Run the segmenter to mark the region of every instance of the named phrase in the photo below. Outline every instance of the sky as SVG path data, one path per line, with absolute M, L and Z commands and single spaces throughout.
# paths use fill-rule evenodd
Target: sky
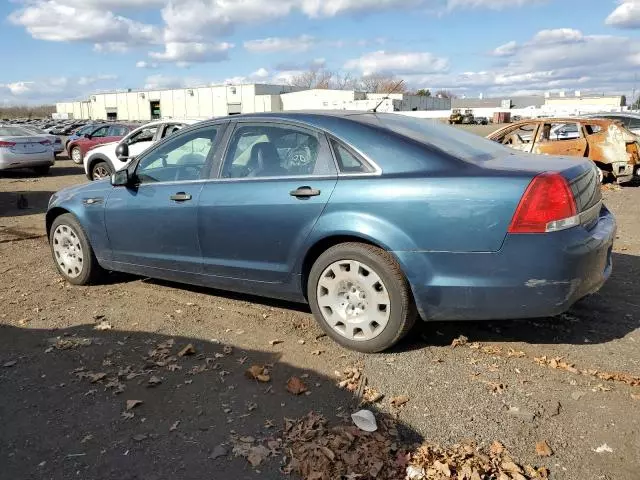
M 410 88 L 447 89 L 461 96 L 498 97 L 563 91 L 567 92 L 633 94 L 640 71 L 640 0 L 0 0 L 0 104 L 38 104 L 87 98 L 91 93 L 125 89 L 189 87 L 227 83 L 287 83 L 302 71 L 317 67 L 358 77 L 377 74 L 391 74 L 405 80 Z

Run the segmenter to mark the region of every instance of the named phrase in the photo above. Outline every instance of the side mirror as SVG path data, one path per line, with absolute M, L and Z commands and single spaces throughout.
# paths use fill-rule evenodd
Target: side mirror
M 127 186 L 129 183 L 129 177 L 128 170 L 124 169 L 116 172 L 111 175 L 111 186 Z
M 127 161 L 129 158 L 129 151 L 128 146 L 126 142 L 121 142 L 116 148 L 116 157 L 121 161 Z

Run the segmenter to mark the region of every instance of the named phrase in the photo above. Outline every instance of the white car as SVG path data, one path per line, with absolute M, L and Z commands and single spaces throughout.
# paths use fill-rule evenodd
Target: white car
M 185 126 L 194 124 L 202 120 L 167 119 L 148 123 L 132 131 L 119 141 L 100 145 L 88 151 L 83 160 L 86 176 L 91 180 L 97 180 L 109 176 L 113 173 L 126 167 L 132 159 L 157 142 L 177 131 Z M 129 159 L 125 161 L 118 159 L 116 152 L 117 146 L 126 142 L 129 152 Z

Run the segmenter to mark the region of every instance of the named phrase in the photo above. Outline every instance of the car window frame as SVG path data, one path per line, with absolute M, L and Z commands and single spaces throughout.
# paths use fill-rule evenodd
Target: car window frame
M 374 162 L 356 148 L 348 143 L 331 134 L 326 134 L 330 149 L 334 162 L 334 166 L 339 177 L 351 177 L 374 176 L 380 176 L 382 173 L 382 169 Z M 370 167 L 372 171 L 368 172 L 342 172 L 340 166 L 333 144 L 334 142 L 346 150 L 362 163 Z
M 183 134 L 187 135 L 198 131 L 210 128 L 217 128 L 218 132 L 216 135 L 216 139 L 220 138 L 220 142 L 216 144 L 215 141 L 205 160 L 205 164 L 203 165 L 201 178 L 196 180 L 175 180 L 163 182 L 154 182 L 144 183 L 136 182 L 136 188 L 147 185 L 162 185 L 173 184 L 194 183 L 203 182 L 211 180 L 212 169 L 215 164 L 216 156 L 228 139 L 226 137 L 228 133 L 228 127 L 227 122 L 216 122 L 210 124 L 202 125 L 198 124 L 191 127 L 183 127 L 177 134 Z M 175 140 L 176 136 L 170 135 L 156 142 L 137 157 L 135 161 L 130 164 L 127 169 L 130 176 L 135 176 L 139 165 L 147 156 L 152 154 L 158 149 L 163 147 L 166 142 Z
M 250 119 L 231 120 L 227 131 L 226 140 L 223 148 L 220 153 L 212 173 L 215 171 L 215 176 L 212 175 L 212 180 L 223 182 L 243 182 L 266 181 L 297 179 L 318 179 L 337 178 L 338 174 L 338 170 L 336 164 L 326 132 L 322 130 L 306 124 L 293 121 L 283 120 Z M 307 131 L 317 136 L 318 140 L 318 154 L 317 163 L 322 157 L 329 173 L 320 175 L 313 174 L 254 177 L 226 178 L 222 176 L 224 167 L 227 157 L 233 136 L 237 130 L 244 126 L 261 126 L 291 128 Z M 324 151 L 325 155 L 321 155 Z
M 126 136 L 130 133 L 131 133 L 131 130 L 127 127 L 123 125 L 111 125 L 109 126 L 108 135 L 106 136 L 113 137 L 120 136 L 124 138 Z M 116 128 L 125 130 L 124 134 L 117 134 L 115 130 Z
M 90 135 L 92 138 L 104 138 L 108 137 L 109 132 L 111 127 L 108 125 L 102 125 L 98 127 L 91 131 Z M 106 134 L 102 136 L 96 137 L 95 134 L 95 133 L 104 128 L 106 128 Z

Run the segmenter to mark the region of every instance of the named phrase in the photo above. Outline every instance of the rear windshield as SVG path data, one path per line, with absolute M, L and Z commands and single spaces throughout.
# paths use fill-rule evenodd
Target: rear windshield
M 461 129 L 444 125 L 437 120 L 416 118 L 399 114 L 378 114 L 376 116 L 382 126 L 394 132 L 435 148 L 457 158 L 468 161 L 482 161 L 513 154 L 508 148 L 496 143 L 481 136 L 467 132 Z
M 33 135 L 24 129 L 19 127 L 4 126 L 6 127 L 0 127 L 0 136 L 20 136 Z

